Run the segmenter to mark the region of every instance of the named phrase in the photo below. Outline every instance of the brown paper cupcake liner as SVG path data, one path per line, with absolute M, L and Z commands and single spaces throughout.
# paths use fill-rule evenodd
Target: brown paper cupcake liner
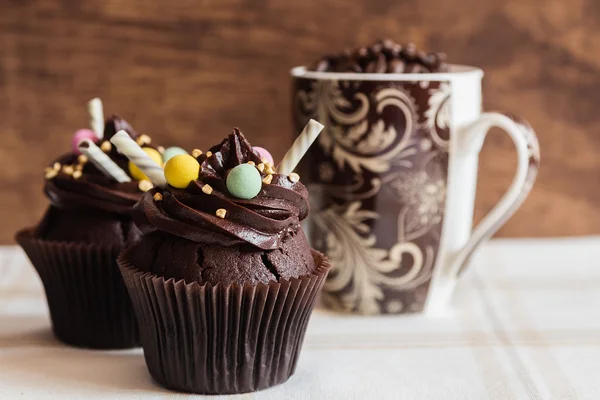
M 140 270 L 128 262 L 128 252 L 126 249 L 117 260 L 131 296 L 139 324 L 146 363 L 150 373 L 155 380 L 169 389 L 202 394 L 230 394 L 257 391 L 285 382 L 294 372 L 308 322 L 318 293 L 330 268 L 330 264 L 320 252 L 312 251 L 317 267 L 314 273 L 300 278 L 255 285 L 236 285 L 186 283 L 182 280 L 166 279 Z
M 49 241 L 34 237 L 31 230 L 26 229 L 17 233 L 16 240 L 24 250 L 38 273 L 44 286 L 51 318 L 54 335 L 64 343 L 79 347 L 98 349 L 120 349 L 138 347 L 140 342 L 136 319 L 127 290 L 124 284 L 116 262 L 122 246 L 115 246 Z

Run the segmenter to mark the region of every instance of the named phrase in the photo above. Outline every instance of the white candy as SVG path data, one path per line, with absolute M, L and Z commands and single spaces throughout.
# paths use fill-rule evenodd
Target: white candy
M 315 120 L 311 119 L 305 127 L 300 135 L 296 139 L 292 146 L 285 155 L 277 168 L 277 174 L 288 175 L 293 172 L 293 171 L 311 145 L 318 136 L 324 127 L 324 126 Z
M 126 131 L 122 130 L 114 135 L 110 140 L 117 148 L 125 156 L 143 172 L 151 181 L 156 187 L 166 187 L 167 183 L 164 174 L 163 168 L 152 159 L 129 135 Z
M 90 126 L 91 128 L 99 139 L 103 139 L 104 125 L 104 121 L 103 108 L 102 101 L 98 98 L 94 98 L 88 102 L 88 111 L 90 115 Z
M 89 161 L 93 163 L 96 167 L 108 177 L 112 178 L 121 183 L 131 181 L 130 177 L 106 154 L 94 143 L 89 139 L 84 139 L 79 142 L 78 147 L 79 151 L 87 157 Z

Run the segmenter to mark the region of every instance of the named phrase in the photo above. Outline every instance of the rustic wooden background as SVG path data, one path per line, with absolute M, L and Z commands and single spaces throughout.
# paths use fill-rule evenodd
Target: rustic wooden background
M 0 159 L 3 167 L 0 176 L 0 243 L 10 243 L 15 229 L 36 223 L 47 203 L 41 192 L 43 166 L 54 156 L 67 149 L 73 130 L 87 125 L 86 100 L 99 95 L 104 101 L 106 112 L 118 112 L 140 129 L 167 143 L 175 141 L 186 147 L 204 147 L 228 133 L 237 124 L 255 143 L 270 147 L 280 157 L 290 141 L 289 68 L 315 59 L 318 55 L 387 36 L 402 42 L 413 41 L 420 47 L 448 52 L 450 61 L 481 66 L 485 69 L 485 108 L 504 110 L 526 116 L 539 133 L 543 164 L 534 191 L 521 210 L 498 235 L 505 236 L 542 236 L 600 234 L 600 73 L 600 3 L 596 0 L 403 0 L 318 0 L 232 0 L 208 1 L 92 0 L 84 1 L 0 0 Z M 512 179 L 515 157 L 511 142 L 498 132 L 490 134 L 483 150 L 476 215 L 479 219 L 495 202 Z

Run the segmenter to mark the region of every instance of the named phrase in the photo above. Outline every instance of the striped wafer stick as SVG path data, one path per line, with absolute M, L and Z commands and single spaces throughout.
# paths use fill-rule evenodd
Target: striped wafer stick
M 117 148 L 122 153 L 146 175 L 155 186 L 162 187 L 166 187 L 167 183 L 164 175 L 164 171 L 162 167 L 149 157 L 147 153 L 143 151 L 141 147 L 132 139 L 126 131 L 122 130 L 114 135 L 110 140 Z
M 88 157 L 89 161 L 93 163 L 96 167 L 108 177 L 112 178 L 121 183 L 126 182 L 130 182 L 131 178 L 106 154 L 94 143 L 88 139 L 84 139 L 79 142 L 78 147 L 81 153 Z
M 88 102 L 88 111 L 90 115 L 90 124 L 91 128 L 96 134 L 99 139 L 103 138 L 104 125 L 104 121 L 103 108 L 102 101 L 98 98 L 94 98 Z
M 277 174 L 289 175 L 293 171 L 311 145 L 318 136 L 324 127 L 321 123 L 311 119 L 285 155 L 277 168 Z

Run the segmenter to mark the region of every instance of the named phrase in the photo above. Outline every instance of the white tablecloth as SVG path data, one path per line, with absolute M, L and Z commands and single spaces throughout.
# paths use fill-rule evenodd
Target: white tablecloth
M 448 315 L 441 317 L 405 316 L 395 317 L 365 317 L 342 315 L 317 309 L 311 320 L 296 374 L 284 385 L 254 394 L 218 398 L 253 399 L 434 399 L 438 400 L 495 399 L 600 399 L 600 237 L 593 238 L 538 240 L 498 240 L 485 245 L 460 283 Z M 153 382 L 147 373 L 141 350 L 101 352 L 75 349 L 57 343 L 50 334 L 47 310 L 39 280 L 21 250 L 13 246 L 0 248 L 0 399 L 135 399 L 184 398 L 189 396 L 166 391 Z

